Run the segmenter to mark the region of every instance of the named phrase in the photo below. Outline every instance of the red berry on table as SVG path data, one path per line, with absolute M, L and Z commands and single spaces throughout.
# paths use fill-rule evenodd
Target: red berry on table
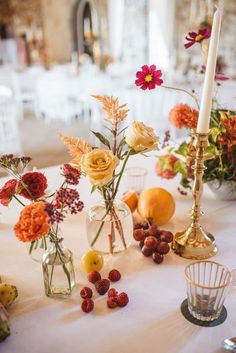
M 108 290 L 110 285 L 110 281 L 107 279 L 102 279 L 100 280 L 95 283 L 95 287 L 97 291 L 100 295 L 104 295 Z
M 93 271 L 89 273 L 88 276 L 88 281 L 94 284 L 99 280 L 101 280 L 101 276 L 99 272 L 97 271 Z
M 118 306 L 123 307 L 127 305 L 129 301 L 128 295 L 124 292 L 123 292 L 119 294 L 117 298 L 117 302 Z
M 80 292 L 80 296 L 84 299 L 87 299 L 92 297 L 93 293 L 91 288 L 87 287 L 83 287 Z
M 117 297 L 118 293 L 118 291 L 114 288 L 110 288 L 108 291 L 108 297 Z
M 142 252 L 144 256 L 148 257 L 152 255 L 153 251 L 153 249 L 148 248 L 144 245 L 142 248 Z
M 168 243 L 171 243 L 173 240 L 173 234 L 171 232 L 167 231 L 163 231 L 165 230 L 161 231 L 160 238 L 160 240 L 164 241 Z
M 162 241 L 160 242 L 159 242 L 156 249 L 158 253 L 159 252 L 161 254 L 166 254 L 170 251 L 170 247 L 168 243 L 163 241 Z
M 83 312 L 88 313 L 92 311 L 94 307 L 94 303 L 92 299 L 86 299 L 82 302 L 81 307 L 83 311 Z
M 118 303 L 117 302 L 117 298 L 115 297 L 108 297 L 107 302 L 107 306 L 112 309 L 116 307 L 117 307 Z
M 144 239 L 145 239 L 146 235 L 144 230 L 142 229 L 136 229 L 135 231 L 134 229 L 133 236 L 136 241 L 140 241 Z
M 120 280 L 121 276 L 121 274 L 118 270 L 114 269 L 110 271 L 108 275 L 109 280 L 112 282 L 116 282 Z
M 165 257 L 161 254 L 157 252 L 154 252 L 152 255 L 153 261 L 157 264 L 161 264 L 163 262 L 164 258 Z
M 157 244 L 157 239 L 153 236 L 147 236 L 149 237 L 145 238 L 144 244 L 146 248 L 152 249 L 154 250 L 156 248 Z

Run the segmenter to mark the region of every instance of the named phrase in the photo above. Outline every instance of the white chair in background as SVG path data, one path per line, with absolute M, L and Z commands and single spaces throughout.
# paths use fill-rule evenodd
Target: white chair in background
M 4 66 L 0 66 L 0 85 L 2 85 L 8 87 L 12 92 L 13 97 L 16 105 L 17 107 L 17 116 L 19 120 L 22 120 L 24 115 L 23 112 L 23 106 L 19 81 L 16 71 L 9 65 L 2 65 Z
M 7 86 L 0 85 L 0 154 L 7 154 L 11 153 L 16 154 L 22 154 L 22 147 L 19 130 L 17 112 L 17 105 L 14 99 L 13 91 Z

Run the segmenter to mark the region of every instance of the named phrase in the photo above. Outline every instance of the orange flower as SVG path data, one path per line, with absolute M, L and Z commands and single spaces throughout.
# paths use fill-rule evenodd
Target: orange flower
M 170 121 L 175 127 L 180 128 L 196 128 L 197 124 L 198 116 L 198 111 L 197 111 L 189 106 L 189 105 L 180 103 L 182 104 L 177 104 L 170 112 L 169 117 Z
M 220 135 L 219 141 L 224 144 L 227 144 L 229 149 L 236 145 L 236 115 L 234 116 L 228 117 L 227 114 L 226 114 L 221 117 L 221 123 L 224 128 L 225 128 L 225 132 L 221 137 Z
M 14 228 L 15 233 L 18 239 L 23 242 L 30 242 L 38 239 L 42 237 L 47 234 L 50 228 L 48 221 L 49 217 L 45 210 L 45 203 L 42 201 L 38 202 L 34 202 L 29 205 L 25 206 L 21 212 L 19 221 L 16 224 Z

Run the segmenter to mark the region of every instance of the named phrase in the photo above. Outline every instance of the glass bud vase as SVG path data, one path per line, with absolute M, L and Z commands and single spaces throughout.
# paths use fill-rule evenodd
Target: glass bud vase
M 75 285 L 75 273 L 74 269 L 73 256 L 72 252 L 68 249 L 62 246 L 62 239 L 58 239 L 53 241 L 51 246 L 49 250 L 43 255 L 43 259 L 42 263 L 43 273 L 45 292 L 47 296 L 52 297 L 65 297 L 70 295 Z
M 107 202 L 103 201 L 95 205 L 88 210 L 86 220 L 87 239 L 91 248 L 98 251 L 106 254 L 110 253 L 112 254 L 120 252 L 125 250 L 130 244 L 132 239 L 133 229 L 133 220 L 132 215 L 129 208 L 123 201 L 114 201 Z

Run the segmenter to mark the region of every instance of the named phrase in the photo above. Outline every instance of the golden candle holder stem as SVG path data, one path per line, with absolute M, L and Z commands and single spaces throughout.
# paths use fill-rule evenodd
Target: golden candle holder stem
M 194 181 L 192 191 L 193 199 L 193 203 L 191 211 L 191 222 L 186 230 L 175 234 L 172 246 L 173 251 L 180 256 L 185 258 L 197 260 L 206 259 L 213 256 L 217 253 L 217 250 L 214 237 L 209 233 L 203 230 L 199 221 L 202 214 L 200 207 L 201 198 L 203 189 L 203 175 L 206 168 L 204 164 L 205 159 L 209 159 L 209 154 L 205 151 L 209 144 L 208 141 L 208 134 L 195 133 L 195 139 L 194 144 L 195 150 L 194 154 L 195 162 L 193 166 L 194 174 Z

